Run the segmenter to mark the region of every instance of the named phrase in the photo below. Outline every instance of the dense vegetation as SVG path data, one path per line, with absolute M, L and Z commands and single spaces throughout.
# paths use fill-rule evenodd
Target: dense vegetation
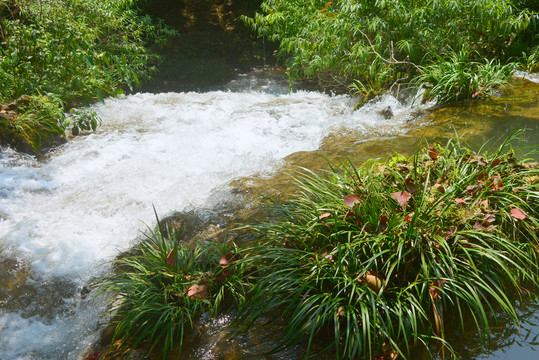
M 0 131 L 4 141 L 16 146 L 25 142 L 38 151 L 41 145 L 41 138 L 56 134 L 63 134 L 70 121 L 75 125 L 75 130 L 95 128 L 97 121 L 95 117 L 86 115 L 73 120 L 66 120 L 62 110 L 120 93 L 124 86 L 131 88 L 150 75 L 157 57 L 148 51 L 149 45 L 163 42 L 172 32 L 148 16 L 140 15 L 136 8 L 138 0 L 56 0 L 52 1 L 36 0 L 1 0 L 0 8 L 0 103 L 7 104 L 26 94 L 33 100 L 24 102 L 26 107 L 21 109 L 16 102 L 12 108 L 2 107 L 3 114 L 0 118 Z
M 397 83 L 408 83 L 416 79 L 419 84 L 430 87 L 432 95 L 442 95 L 442 101 L 465 99 L 485 95 L 491 86 L 507 79 L 512 69 L 502 65 L 519 60 L 526 70 L 537 71 L 539 52 L 538 11 L 536 2 L 519 0 L 338 0 L 334 1 L 316 0 L 265 0 L 261 6 L 262 12 L 246 20 L 260 35 L 280 43 L 279 54 L 287 68 L 292 79 L 316 81 L 324 87 L 345 90 L 351 88 L 368 96 Z
M 115 307 L 111 309 L 117 325 L 114 349 L 125 355 L 136 345 L 155 353 L 164 350 L 163 358 L 174 348 L 173 343 L 180 346 L 186 329 L 196 326 L 194 318 L 207 311 L 213 315 L 227 298 L 240 305 L 234 326 L 249 327 L 260 317 L 274 315 L 286 324 L 276 350 L 303 341 L 310 345 L 314 341 L 325 343 L 327 350 L 344 359 L 411 357 L 410 351 L 418 346 L 437 351 L 443 346 L 452 355 L 451 343 L 446 338 L 446 327 L 457 327 L 470 319 L 484 339 L 490 336 L 489 314 L 496 308 L 518 322 L 514 304 L 515 297 L 527 297 L 539 284 L 539 237 L 539 168 L 537 163 L 521 162 L 503 146 L 492 154 L 476 155 L 457 141 L 444 148 L 436 146 L 419 151 L 411 158 L 397 156 L 384 160 L 372 160 L 358 167 L 339 163 L 321 175 L 305 171 L 295 176 L 301 192 L 274 203 L 271 219 L 248 228 L 261 235 L 257 244 L 249 248 L 219 251 L 210 243 L 190 251 L 174 236 L 164 236 L 162 231 L 140 246 L 142 254 L 126 256 L 117 262 L 122 271 L 107 278 L 100 284 L 102 291 L 112 291 Z

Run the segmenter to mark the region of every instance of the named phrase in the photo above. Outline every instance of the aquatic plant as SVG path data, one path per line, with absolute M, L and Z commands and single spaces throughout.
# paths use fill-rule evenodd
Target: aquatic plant
M 98 280 L 94 285 L 99 287 L 99 294 L 105 293 L 112 294 L 110 313 L 112 317 L 111 323 L 114 327 L 113 344 L 108 351 L 107 358 L 125 358 L 134 348 L 141 348 L 152 354 L 162 354 L 163 359 L 172 352 L 177 352 L 180 357 L 185 332 L 194 327 L 201 314 L 208 313 L 214 316 L 226 304 L 242 301 L 242 281 L 235 264 L 239 255 L 227 246 L 218 247 L 214 243 L 198 244 L 191 249 L 181 244 L 181 230 L 163 230 L 158 221 L 158 230 L 154 231 L 148 230 L 144 240 L 134 250 L 118 259 L 115 263 L 117 268 L 115 274 Z
M 500 309 L 517 323 L 518 317 L 513 304 L 514 297 L 527 296 L 538 285 L 539 169 L 537 162 L 518 161 L 508 145 L 508 140 L 494 153 L 478 155 L 458 141 L 450 142 L 446 147 L 430 146 L 409 158 L 397 156 L 384 160 L 372 160 L 358 167 L 347 164 L 332 165 L 330 170 L 319 174 L 306 170 L 294 175 L 300 191 L 287 199 L 275 201 L 272 206 L 274 217 L 270 220 L 250 227 L 260 235 L 259 244 L 247 250 L 254 255 L 242 261 L 259 268 L 249 300 L 239 313 L 238 323 L 248 327 L 263 314 L 275 314 L 286 323 L 277 350 L 305 340 L 309 347 L 314 341 L 323 342 L 342 359 L 368 359 L 376 356 L 409 358 L 411 349 L 419 345 L 433 351 L 445 350 L 455 356 L 445 335 L 447 327 L 464 327 L 465 319 L 471 319 L 483 340 L 488 340 L 491 324 L 487 316 L 494 308 Z

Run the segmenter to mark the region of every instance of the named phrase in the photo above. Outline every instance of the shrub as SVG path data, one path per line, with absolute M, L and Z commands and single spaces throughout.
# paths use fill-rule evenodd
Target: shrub
M 138 13 L 135 0 L 107 0 L 103 1 L 85 0 L 56 0 L 52 1 L 32 0 L 10 0 L 0 2 L 0 85 L 0 104 L 9 102 L 24 95 L 53 99 L 55 104 L 60 101 L 67 109 L 121 93 L 125 85 L 131 89 L 149 76 L 158 57 L 147 50 L 150 45 L 162 43 L 167 37 L 176 34 L 160 23 Z M 38 117 L 35 111 L 28 112 L 24 109 L 16 109 L 17 116 L 13 118 L 11 124 L 4 123 L 0 129 L 3 139 L 14 138 L 10 129 L 17 129 L 16 137 L 22 139 L 10 144 L 31 143 L 32 147 L 19 146 L 19 150 L 39 153 L 42 139 L 57 134 L 63 135 L 66 123 L 57 124 L 54 110 L 48 118 L 42 108 Z M 80 129 L 95 129 L 99 121 L 94 117 L 90 119 L 86 118 L 75 120 L 72 134 L 77 134 Z M 41 104 L 50 103 L 44 99 Z
M 435 57 L 464 49 L 475 56 L 468 61 L 484 62 L 483 58 L 506 60 L 531 46 L 534 38 L 528 34 L 535 22 L 537 14 L 523 4 L 517 9 L 510 0 L 482 0 L 478 1 L 464 0 L 341 0 L 337 1 L 313 0 L 267 0 L 262 3 L 260 14 L 245 20 L 261 35 L 280 43 L 279 54 L 288 68 L 292 79 L 308 79 L 318 81 L 322 86 L 344 90 L 354 81 L 385 85 L 396 81 L 409 82 L 419 71 L 416 65 L 422 65 L 439 60 Z
M 137 1 L 117 0 L 96 1 L 90 0 L 76 1 L 66 0 L 46 1 L 29 0 L 25 1 L 9 1 L 6 5 L 10 11 L 3 9 L 2 30 L 2 43 L 0 49 L 0 82 L 11 85 L 0 88 L 0 101 L 9 101 L 24 94 L 49 93 L 55 94 L 66 103 L 71 104 L 84 100 L 101 99 L 106 95 L 115 95 L 125 83 L 130 87 L 137 85 L 140 79 L 148 76 L 151 70 L 151 63 L 157 59 L 148 52 L 146 47 L 149 43 L 163 41 L 166 34 L 172 34 L 165 27 L 154 24 L 148 16 L 139 16 L 134 6 Z
M 446 148 L 430 147 L 410 158 L 396 157 L 383 161 L 370 161 L 359 167 L 335 165 L 321 176 L 307 170 L 295 176 L 301 192 L 274 204 L 275 218 L 253 227 L 261 236 L 260 244 L 248 250 L 255 254 L 246 261 L 259 267 L 260 276 L 238 321 L 249 326 L 267 310 L 277 310 L 286 323 L 278 349 L 306 339 L 310 345 L 319 334 L 322 339 L 329 339 L 326 350 L 333 349 L 340 359 L 372 358 L 376 355 L 409 357 L 411 348 L 419 345 L 427 347 L 437 343 L 452 349 L 445 337 L 445 323 L 459 323 L 463 327 L 465 318 L 472 318 L 483 340 L 489 337 L 490 325 L 487 315 L 495 307 L 502 309 L 517 323 L 517 314 L 513 306 L 512 294 L 526 294 L 523 284 L 538 286 L 539 164 L 516 161 L 512 151 L 505 152 L 508 143 L 492 154 L 478 155 L 456 142 L 448 143 Z

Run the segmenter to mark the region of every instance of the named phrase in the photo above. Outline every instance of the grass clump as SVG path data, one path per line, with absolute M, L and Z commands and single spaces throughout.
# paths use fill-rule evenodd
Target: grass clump
M 99 280 L 95 285 L 99 286 L 99 293 L 112 293 L 110 312 L 112 316 L 111 324 L 115 326 L 113 337 L 113 345 L 109 350 L 109 356 L 116 358 L 125 358 L 134 348 L 141 348 L 154 355 L 162 355 L 163 359 L 173 352 L 180 356 L 184 337 L 187 331 L 195 327 L 200 315 L 207 313 L 214 316 L 222 308 L 242 299 L 241 291 L 242 285 L 236 270 L 236 265 L 239 255 L 225 247 L 218 247 L 213 244 L 198 244 L 193 248 L 188 248 L 180 243 L 179 231 L 158 231 L 147 234 L 145 240 L 138 245 L 134 251 L 116 261 L 117 270 L 115 274 Z
M 446 59 L 439 57 L 437 61 L 423 68 L 421 73 L 413 80 L 418 84 L 422 85 L 425 88 L 424 99 L 429 99 L 435 97 L 439 103 L 445 103 L 463 100 L 478 99 L 490 96 L 495 89 L 502 85 L 507 83 L 515 67 L 513 64 L 501 65 L 498 61 L 485 59 L 483 63 L 469 60 L 470 54 L 465 51 L 458 53 L 454 53 Z
M 496 307 L 518 322 L 511 294 L 526 294 L 523 283 L 535 288 L 538 284 L 539 170 L 538 163 L 518 162 L 511 151 L 504 152 L 506 146 L 491 154 L 479 156 L 457 142 L 444 147 L 430 147 L 410 158 L 396 157 L 383 161 L 370 161 L 360 167 L 336 166 L 322 175 L 307 171 L 295 176 L 301 191 L 287 200 L 276 203 L 276 218 L 253 227 L 261 236 L 261 244 L 249 249 L 254 255 L 248 261 L 258 266 L 260 275 L 239 320 L 248 326 L 269 310 L 278 310 L 286 325 L 277 350 L 300 341 L 323 342 L 342 359 L 370 358 L 377 356 L 410 358 L 410 351 L 418 345 L 433 351 L 446 348 L 454 356 L 445 335 L 447 325 L 464 327 L 465 319 L 472 319 L 483 340 L 489 339 L 490 324 L 487 315 Z

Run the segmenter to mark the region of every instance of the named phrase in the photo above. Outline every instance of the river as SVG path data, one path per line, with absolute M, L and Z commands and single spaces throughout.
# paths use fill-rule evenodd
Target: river
M 422 137 L 430 141 L 444 141 L 457 133 L 477 148 L 489 138 L 500 139 L 515 130 L 525 128 L 522 145 L 539 145 L 539 84 L 518 82 L 506 95 L 489 101 L 439 108 L 422 105 L 405 91 L 397 96 L 387 95 L 354 112 L 351 97 L 298 90 L 289 93 L 288 81 L 272 71 L 259 71 L 241 76 L 224 87 L 204 92 L 166 93 L 141 93 L 107 100 L 93 108 L 104 121 L 96 132 L 77 137 L 42 158 L 32 157 L 3 148 L 0 157 L 0 359 L 79 359 L 98 338 L 105 301 L 87 293 L 90 280 L 108 273 L 115 256 L 133 246 L 144 229 L 155 225 L 153 206 L 161 218 L 176 211 L 199 214 L 199 220 L 209 222 L 211 217 L 225 218 L 240 208 L 247 208 L 261 192 L 275 191 L 276 185 L 285 183 L 283 172 L 297 165 L 315 169 L 325 166 L 325 158 L 336 159 L 347 157 L 356 162 L 398 151 L 411 154 Z M 534 358 L 539 330 L 538 307 L 537 303 L 525 303 L 521 310 L 526 321 L 520 333 L 505 323 L 494 329 L 496 341 L 490 354 L 479 349 L 471 334 L 461 334 L 460 351 L 472 358 L 491 359 Z M 222 339 L 219 330 L 226 319 L 206 323 L 205 335 L 193 343 L 186 357 L 196 359 L 256 359 L 270 345 L 262 340 L 240 339 L 230 343 Z M 301 348 L 267 358 L 293 359 L 301 353 Z M 226 227 L 226 221 L 213 221 L 213 228 Z M 252 337 L 262 339 L 266 336 L 259 332 Z

